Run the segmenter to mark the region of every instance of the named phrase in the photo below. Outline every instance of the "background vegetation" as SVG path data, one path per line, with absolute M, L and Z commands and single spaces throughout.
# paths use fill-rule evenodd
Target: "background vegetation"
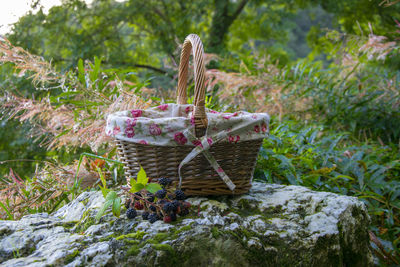
M 228 1 L 224 0 L 179 1 L 161 0 L 137 1 L 95 0 L 89 5 L 79 0 L 65 0 L 61 6 L 55 6 L 44 14 L 39 1 L 33 1 L 31 11 L 14 24 L 10 33 L 0 39 L 0 93 L 1 100 L 0 139 L 0 218 L 16 219 L 27 213 L 44 211 L 51 212 L 72 199 L 79 191 L 94 187 L 101 177 L 107 177 L 109 185 L 123 180 L 120 166 L 104 158 L 115 159 L 115 149 L 104 134 L 105 115 L 116 110 L 147 107 L 174 100 L 181 43 L 189 33 L 198 33 L 204 42 L 206 51 L 208 106 L 223 111 L 242 109 L 254 112 L 269 112 L 272 116 L 270 137 L 264 142 L 257 165 L 255 177 L 260 180 L 277 183 L 295 184 L 357 197 L 368 205 L 372 221 L 370 235 L 372 244 L 381 265 L 399 265 L 400 231 L 400 95 L 399 80 L 400 1 L 349 0 L 345 1 L 291 0 L 262 1 L 258 0 Z M 81 187 L 77 187 L 76 179 L 81 179 Z

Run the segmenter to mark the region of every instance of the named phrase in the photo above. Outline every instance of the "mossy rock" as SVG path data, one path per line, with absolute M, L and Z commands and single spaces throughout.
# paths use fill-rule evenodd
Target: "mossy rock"
M 129 221 L 124 214 L 119 218 L 114 217 L 108 211 L 99 223 L 93 219 L 104 200 L 100 192 L 86 192 L 54 214 L 39 214 L 26 216 L 17 222 L 0 220 L 0 263 L 7 266 L 185 266 L 372 266 L 372 259 L 368 236 L 369 218 L 365 205 L 355 198 L 323 192 L 315 192 L 303 187 L 254 183 L 249 193 L 241 196 L 205 197 L 188 199 L 192 204 L 192 213 L 172 224 L 167 224 L 159 220 L 152 225 L 139 216 Z

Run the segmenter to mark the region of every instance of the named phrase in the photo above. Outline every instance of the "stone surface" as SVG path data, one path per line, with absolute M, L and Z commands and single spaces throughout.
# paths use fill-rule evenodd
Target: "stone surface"
M 115 218 L 108 212 L 99 222 L 95 222 L 94 217 L 98 209 L 102 206 L 104 199 L 100 191 L 86 192 L 70 203 L 51 215 L 45 213 L 26 216 L 18 221 L 0 221 L 0 266 L 161 266 L 371 266 L 373 259 L 370 251 L 367 231 L 369 220 L 365 206 L 355 198 L 323 192 L 315 192 L 303 187 L 266 184 L 255 182 L 249 194 L 238 196 L 230 196 L 206 198 L 189 198 L 192 205 L 192 213 L 186 217 L 180 218 L 173 224 L 166 224 L 161 221 L 151 224 L 139 217 L 129 221 L 124 214 L 119 218 Z

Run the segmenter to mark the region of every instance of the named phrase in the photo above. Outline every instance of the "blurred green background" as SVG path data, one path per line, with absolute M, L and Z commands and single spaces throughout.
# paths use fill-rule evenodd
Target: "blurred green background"
M 302 185 L 315 189 L 356 196 L 367 204 L 373 222 L 371 228 L 387 251 L 375 247 L 382 264 L 393 265 L 399 264 L 400 228 L 400 82 L 400 1 L 396 0 L 273 0 L 269 1 L 251 0 L 146 0 L 128 0 L 124 1 L 94 0 L 89 4 L 79 0 L 65 0 L 45 13 L 39 0 L 32 3 L 32 11 L 21 18 L 5 36 L 14 46 L 19 46 L 51 63 L 57 72 L 72 78 L 64 86 L 52 90 L 32 84 L 29 73 L 15 70 L 12 63 L 4 62 L 0 67 L 0 94 L 3 98 L 0 108 L 3 112 L 0 120 L 0 177 L 9 173 L 10 168 L 26 180 L 45 160 L 62 165 L 77 159 L 82 152 L 103 153 L 107 147 L 100 147 L 97 152 L 87 145 L 65 144 L 57 149 L 49 149 L 40 144 L 46 140 L 46 134 L 36 135 L 37 125 L 12 119 L 6 111 L 7 97 L 12 94 L 23 98 L 50 101 L 53 106 L 70 105 L 75 108 L 75 119 L 79 120 L 79 112 L 84 111 L 96 120 L 96 109 L 76 100 L 77 95 L 90 97 L 89 89 L 113 99 L 114 95 L 119 96 L 117 85 L 110 89 L 109 82 L 122 80 L 132 94 L 142 94 L 143 88 L 152 88 L 152 95 L 146 97 L 157 103 L 172 101 L 176 85 L 181 43 L 188 34 L 195 33 L 202 38 L 207 55 L 206 62 L 214 81 L 207 91 L 207 106 L 222 111 L 245 109 L 252 112 L 267 112 L 272 115 L 271 134 L 264 142 L 257 164 L 255 178 L 266 182 Z M 69 135 L 70 125 L 66 125 L 61 134 Z M 106 100 L 98 108 L 106 107 Z
M 321 63 L 325 66 L 335 62 L 332 54 L 337 53 L 337 44 L 328 43 L 327 34 L 334 32 L 343 43 L 348 35 L 368 37 L 372 30 L 375 35 L 383 35 L 391 40 L 399 37 L 396 21 L 400 20 L 400 5 L 395 3 L 390 6 L 385 6 L 385 2 L 365 0 L 333 1 L 297 0 L 262 1 L 256 0 L 230 1 L 226 0 L 176 1 L 139 1 L 133 0 L 127 1 L 95 0 L 90 5 L 78 0 L 65 0 L 62 5 L 53 7 L 45 14 L 39 1 L 32 1 L 32 10 L 12 26 L 12 30 L 5 36 L 16 46 L 20 46 L 33 54 L 41 56 L 62 72 L 76 67 L 79 59 L 92 59 L 96 56 L 101 57 L 104 68 L 112 68 L 134 73 L 128 80 L 146 80 L 152 77 L 150 87 L 171 90 L 176 83 L 176 65 L 179 60 L 179 45 L 189 33 L 196 33 L 203 39 L 206 53 L 215 53 L 223 60 L 211 61 L 208 67 L 221 69 L 234 72 L 240 71 L 240 61 L 255 56 L 259 58 L 267 56 L 270 62 L 277 62 L 280 67 L 295 64 L 303 59 Z M 40 159 L 46 157 L 59 157 L 48 152 L 31 139 L 29 133 L 29 123 L 21 125 L 14 121 L 3 118 L 0 122 L 0 161 L 14 159 Z M 40 97 L 49 93 L 35 90 L 29 80 L 10 75 L 13 71 L 8 63 L 0 67 L 0 90 L 16 92 L 20 95 Z M 15 168 L 21 175 L 31 173 L 35 164 L 28 162 L 15 162 L 0 166 L 0 173 L 7 172 L 9 167 Z M 398 70 L 400 63 L 398 54 L 394 54 L 381 65 L 388 71 Z

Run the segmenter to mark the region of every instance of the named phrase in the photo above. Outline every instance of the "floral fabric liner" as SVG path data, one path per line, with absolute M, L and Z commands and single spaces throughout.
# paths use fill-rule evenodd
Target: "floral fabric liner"
M 194 120 L 192 115 L 193 105 L 165 104 L 159 106 L 143 110 L 137 109 L 117 112 L 108 116 L 106 127 L 106 134 L 117 139 L 146 145 L 169 146 L 193 146 L 194 148 L 181 163 L 179 167 L 179 174 L 181 168 L 200 153 L 203 153 L 215 170 L 232 191 L 235 186 L 216 161 L 208 151 L 209 147 L 218 142 L 223 142 L 236 143 L 239 141 L 245 141 L 257 139 L 261 139 L 267 136 L 269 121 L 269 115 L 266 113 L 250 113 L 242 111 L 231 113 L 222 113 L 207 109 L 208 126 L 205 136 L 199 139 L 195 137 Z M 180 176 L 180 184 L 182 179 Z

